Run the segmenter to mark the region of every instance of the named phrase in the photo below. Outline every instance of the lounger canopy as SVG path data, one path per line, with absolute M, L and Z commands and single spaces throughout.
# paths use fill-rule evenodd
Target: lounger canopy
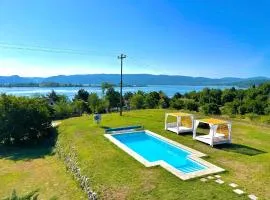
M 177 133 L 177 134 L 185 132 L 191 132 L 193 131 L 194 123 L 194 115 L 186 113 L 179 112 L 177 113 L 166 113 L 165 116 L 165 130 L 168 130 Z M 169 116 L 173 117 L 175 118 L 175 122 L 168 123 L 168 120 Z
M 231 143 L 231 134 L 232 126 L 231 122 L 226 121 L 218 119 L 209 118 L 207 119 L 203 119 L 195 120 L 194 125 L 193 135 L 193 139 L 206 143 L 212 146 L 213 147 L 214 145 L 227 143 Z M 210 129 L 209 134 L 207 135 L 200 135 L 198 136 L 196 132 L 198 127 L 200 123 L 205 123 L 209 125 Z

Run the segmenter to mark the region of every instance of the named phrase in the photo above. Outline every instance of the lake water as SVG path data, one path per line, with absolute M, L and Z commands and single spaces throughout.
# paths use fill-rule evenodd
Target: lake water
M 45 95 L 54 90 L 56 93 L 65 95 L 72 99 L 77 92 L 82 88 L 76 87 L 14 87 L 8 88 L 0 87 L 0 93 L 4 93 L 13 95 L 18 96 L 26 96 Z M 124 87 L 123 89 L 123 93 L 130 92 L 135 92 L 139 90 L 146 92 L 155 91 L 160 91 L 160 90 L 167 94 L 170 98 L 171 97 L 177 92 L 181 93 L 182 94 L 192 91 L 201 91 L 204 87 L 219 89 L 231 88 L 233 86 L 193 86 L 173 85 L 148 85 L 150 86 L 140 87 Z M 101 96 L 102 92 L 102 91 L 100 87 L 81 87 L 84 89 L 88 91 L 89 92 L 94 92 Z M 119 87 L 114 88 L 118 91 L 120 91 Z

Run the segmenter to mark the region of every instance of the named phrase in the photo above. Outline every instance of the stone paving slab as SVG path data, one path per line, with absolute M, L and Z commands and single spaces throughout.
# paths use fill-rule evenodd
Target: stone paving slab
M 238 187 L 238 185 L 234 183 L 231 183 L 228 185 L 234 188 Z
M 219 175 L 215 175 L 216 178 L 221 178 L 221 176 Z
M 210 179 L 214 179 L 214 177 L 213 176 L 209 176 L 206 178 Z
M 251 195 L 248 195 L 249 199 L 253 200 L 257 200 L 259 198 L 253 194 L 249 194 Z
M 237 194 L 240 195 L 244 194 L 244 191 L 243 191 L 239 189 L 234 189 L 236 190 L 232 190 Z
M 202 178 L 200 179 L 202 182 L 206 182 L 208 180 L 206 178 Z
M 223 180 L 219 179 L 215 180 L 215 182 L 219 184 L 223 184 L 225 182 Z

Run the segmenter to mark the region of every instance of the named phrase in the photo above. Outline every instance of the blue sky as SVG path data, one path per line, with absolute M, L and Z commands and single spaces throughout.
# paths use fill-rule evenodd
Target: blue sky
M 124 64 L 124 73 L 143 73 L 214 77 L 242 77 L 265 76 L 270 77 L 270 22 L 269 1 L 215 0 L 173 0 L 169 1 L 161 0 L 99 0 L 95 1 L 85 0 L 70 1 L 66 0 L 0 0 L 0 75 L 47 76 L 65 74 L 119 73 L 119 61 L 116 56 L 123 52 L 128 56 Z

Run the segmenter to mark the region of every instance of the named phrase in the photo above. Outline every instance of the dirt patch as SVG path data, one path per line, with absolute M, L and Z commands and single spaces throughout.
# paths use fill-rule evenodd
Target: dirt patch
M 127 187 L 123 187 L 119 188 L 103 188 L 101 194 L 100 198 L 106 200 L 123 200 L 127 199 L 129 191 L 129 188 Z

